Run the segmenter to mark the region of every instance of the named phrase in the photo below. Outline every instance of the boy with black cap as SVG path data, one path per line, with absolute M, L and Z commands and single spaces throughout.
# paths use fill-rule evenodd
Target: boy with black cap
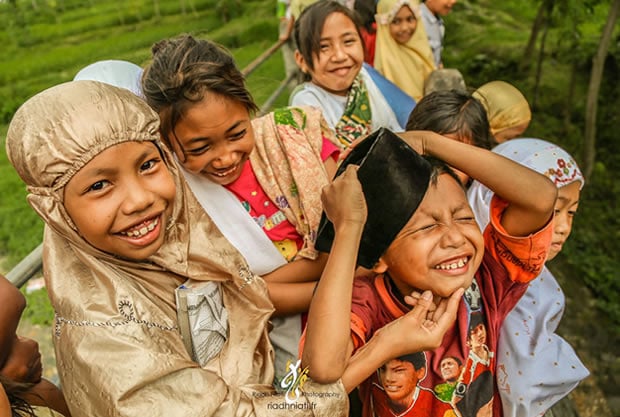
M 486 344 L 492 357 L 496 347 L 498 331 L 503 319 L 526 289 L 526 283 L 536 277 L 545 260 L 551 239 L 551 221 L 557 189 L 546 177 L 489 151 L 456 141 L 431 132 L 405 132 L 400 138 L 385 130 L 380 130 L 360 143 L 342 163 L 338 173 L 345 173 L 324 190 L 323 201 L 326 216 L 319 231 L 316 247 L 331 254 L 311 304 L 304 343 L 303 363 L 314 380 L 324 382 L 341 379 L 349 391 L 359 385 L 366 417 L 376 415 L 372 405 L 380 400 L 369 388 L 377 379 L 377 369 L 391 359 L 417 351 L 424 351 L 428 360 L 428 374 L 420 386 L 431 389 L 441 381 L 440 360 L 447 355 L 458 357 L 463 363 L 469 354 L 468 329 L 471 313 L 484 315 L 486 326 Z M 491 205 L 491 222 L 483 234 L 479 230 L 461 184 L 449 167 L 434 158 L 439 159 L 485 184 L 497 194 Z M 470 382 L 480 391 L 480 384 L 488 385 L 493 397 L 471 414 L 502 415 L 493 377 Z M 471 410 L 461 410 L 459 405 L 469 386 L 461 383 L 461 391 L 448 402 L 456 415 L 469 415 Z M 372 268 L 377 276 L 353 278 L 356 265 Z M 444 417 L 444 405 L 423 415 Z M 492 376 L 496 372 L 492 359 L 485 365 Z M 328 353 L 324 341 L 329 341 Z

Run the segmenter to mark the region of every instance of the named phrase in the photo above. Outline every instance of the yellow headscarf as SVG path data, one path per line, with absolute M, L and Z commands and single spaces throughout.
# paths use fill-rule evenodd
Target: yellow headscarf
M 416 1 L 404 0 L 380 0 L 377 5 L 377 13 L 376 17 L 377 27 L 376 48 L 374 65 L 377 70 L 417 101 L 422 98 L 424 89 L 424 82 L 428 75 L 436 68 L 433 56 L 422 20 L 418 11 L 419 5 Z M 399 44 L 390 34 L 389 26 L 394 17 L 403 6 L 409 6 L 417 18 L 417 27 L 411 39 L 404 45 Z
M 483 105 L 487 111 L 491 131 L 494 136 L 500 131 L 530 122 L 531 118 L 531 111 L 527 100 L 521 92 L 514 86 L 506 82 L 497 80 L 489 82 L 477 89 L 473 94 Z

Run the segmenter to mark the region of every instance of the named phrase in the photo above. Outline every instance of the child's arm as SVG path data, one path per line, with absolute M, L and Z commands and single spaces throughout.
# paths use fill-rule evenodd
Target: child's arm
M 418 351 L 430 350 L 440 346 L 445 332 L 454 324 L 459 304 L 464 291 L 462 288 L 456 291 L 447 299 L 442 299 L 436 307 L 433 303 L 433 296 L 430 291 L 426 291 L 420 296 L 416 298 L 407 295 L 404 300 L 414 307 L 408 313 L 384 326 L 376 332 L 368 342 L 358 349 L 350 359 L 342 377 L 342 381 L 348 393 L 365 380 L 388 360 Z
M 310 281 L 308 282 L 289 283 L 271 282 L 267 282 L 267 286 L 270 298 L 275 308 L 274 316 L 283 316 L 307 312 L 311 301 L 314 289 L 318 281 Z
M 442 160 L 452 167 L 461 171 L 482 183 L 503 199 L 509 203 L 502 216 L 501 223 L 506 232 L 513 236 L 527 236 L 543 228 L 552 216 L 557 195 L 557 188 L 548 178 L 530 169 L 493 152 L 451 139 L 432 132 L 424 131 L 409 131 L 398 134 L 419 153 L 433 156 Z
M 11 406 L 8 397 L 2 384 L 0 384 L 0 417 L 11 417 L 12 415 Z
M 17 327 L 22 313 L 26 306 L 26 300 L 19 290 L 7 279 L 0 274 L 0 343 L 0 368 L 1 370 L 9 354 L 12 347 L 13 341 L 16 336 Z
M 366 206 L 360 183 L 357 179 L 356 168 L 350 165 L 344 173 L 323 189 L 322 198 L 325 213 L 334 225 L 335 237 L 329 257 L 310 306 L 306 331 L 306 337 L 302 357 L 302 366 L 308 367 L 310 377 L 319 382 L 337 380 L 343 373 L 353 348 L 351 339 L 350 322 L 352 291 L 358 248 L 366 218 Z

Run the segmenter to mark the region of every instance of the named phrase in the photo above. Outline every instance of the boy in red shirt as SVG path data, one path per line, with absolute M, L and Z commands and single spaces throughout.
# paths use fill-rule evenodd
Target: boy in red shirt
M 410 410 L 413 414 L 429 416 L 482 416 L 501 415 L 495 382 L 494 354 L 501 322 L 543 266 L 551 239 L 551 221 L 557 190 L 546 177 L 489 151 L 429 132 L 406 132 L 400 135 L 410 147 L 388 131 L 380 131 L 359 144 L 344 161 L 339 171 L 347 170 L 342 177 L 324 190 L 323 199 L 326 216 L 333 224 L 333 245 L 327 226 L 319 235 L 317 247 L 331 248 L 329 259 L 311 304 L 304 344 L 303 365 L 308 367 L 310 376 L 317 381 L 326 382 L 341 379 L 349 391 L 359 385 L 365 416 L 397 415 L 381 412 L 373 406 L 379 399 L 372 389 L 373 384 L 381 384 L 376 371 L 391 359 L 422 351 L 427 362 L 427 376 L 418 384 L 428 392 L 443 381 L 440 364 L 444 357 L 453 356 L 465 364 L 451 398 L 438 401 L 430 410 Z M 483 233 L 479 230 L 461 184 L 450 168 L 434 157 L 487 185 L 497 195 L 491 205 L 491 223 Z M 373 270 L 376 275 L 353 278 L 357 264 Z M 346 166 L 362 161 L 357 182 L 355 168 Z M 373 162 L 373 153 L 382 153 L 383 161 Z M 385 140 L 373 147 L 372 142 L 383 136 Z M 412 148 L 434 158 L 420 157 Z M 329 354 L 325 354 L 325 340 L 329 340 Z

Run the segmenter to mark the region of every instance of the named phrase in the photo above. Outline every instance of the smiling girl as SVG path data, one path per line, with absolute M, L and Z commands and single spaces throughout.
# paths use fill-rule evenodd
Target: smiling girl
M 431 72 L 436 69 L 431 49 L 423 25 L 413 1 L 407 0 L 380 0 L 377 4 L 377 36 L 376 45 L 375 68 L 409 95 L 418 101 L 422 98 L 424 90 L 424 82 Z
M 372 71 L 364 66 L 364 50 L 357 15 L 351 10 L 334 1 L 319 1 L 305 9 L 295 25 L 294 34 L 298 48 L 295 55 L 297 63 L 306 78 L 306 82 L 294 91 L 289 101 L 293 105 L 309 105 L 321 109 L 325 118 L 343 146 L 347 146 L 356 139 L 365 136 L 380 127 L 385 127 L 395 131 L 402 131 L 407 117 L 400 117 L 399 112 L 410 112 L 414 105 L 413 100 L 375 71 Z M 391 87 L 390 98 L 382 92 Z M 397 106 L 395 96 L 401 101 Z
M 145 68 L 142 81 L 144 94 L 148 102 L 159 114 L 162 121 L 161 134 L 182 166 L 184 175 L 204 209 L 214 218 L 217 225 L 246 258 L 254 273 L 264 276 L 278 315 L 286 318 L 276 320 L 272 340 L 276 346 L 277 372 L 287 372 L 286 362 L 297 358 L 297 343 L 301 334 L 302 325 L 300 313 L 307 311 L 314 286 L 321 274 L 326 258 L 314 249 L 314 242 L 322 208 L 320 192 L 335 172 L 338 148 L 332 141 L 337 142 L 317 109 L 284 108 L 257 119 L 251 118 L 256 106 L 230 53 L 215 43 L 184 35 L 179 37 L 162 41 L 153 47 L 153 61 Z

